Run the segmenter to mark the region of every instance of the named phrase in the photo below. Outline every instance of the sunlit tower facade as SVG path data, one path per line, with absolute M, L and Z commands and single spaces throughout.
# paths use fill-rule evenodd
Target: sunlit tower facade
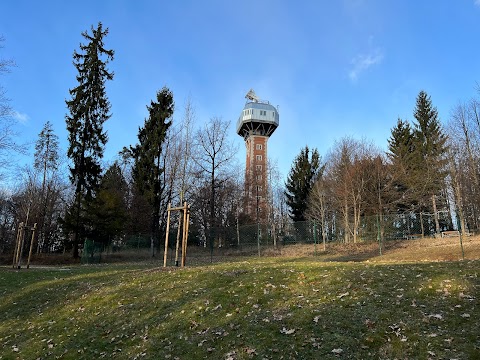
M 268 140 L 279 125 L 279 115 L 278 110 L 267 101 L 261 100 L 256 96 L 253 90 L 250 90 L 245 97 L 247 101 L 237 123 L 237 134 L 243 137 L 246 145 L 245 189 L 244 194 L 244 210 L 251 218 L 262 222 L 267 219 L 267 198 L 269 189 L 268 174 Z

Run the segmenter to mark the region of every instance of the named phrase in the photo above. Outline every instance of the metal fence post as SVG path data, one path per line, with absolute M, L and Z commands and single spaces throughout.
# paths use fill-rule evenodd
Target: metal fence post
M 379 251 L 380 257 L 382 254 L 382 244 L 381 233 L 380 226 L 379 217 L 378 213 L 376 217 L 377 227 L 377 237 L 379 245 Z
M 258 254 L 259 258 L 261 256 L 260 245 L 260 225 L 257 221 L 257 242 Z

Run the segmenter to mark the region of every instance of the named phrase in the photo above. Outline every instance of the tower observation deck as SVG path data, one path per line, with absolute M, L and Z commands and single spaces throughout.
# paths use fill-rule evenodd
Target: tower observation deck
M 243 137 L 246 145 L 246 158 L 244 204 L 244 211 L 252 220 L 261 221 L 267 220 L 267 197 L 269 192 L 268 173 L 267 144 L 269 138 L 279 125 L 279 115 L 278 110 L 267 101 L 261 100 L 256 96 L 252 89 L 246 94 L 247 101 L 237 122 L 237 134 Z
M 279 115 L 278 110 L 267 101 L 259 100 L 254 94 L 253 90 L 250 90 L 246 97 L 248 99 L 240 116 L 237 122 L 237 134 L 245 138 L 251 135 L 260 135 L 269 137 L 279 125 Z

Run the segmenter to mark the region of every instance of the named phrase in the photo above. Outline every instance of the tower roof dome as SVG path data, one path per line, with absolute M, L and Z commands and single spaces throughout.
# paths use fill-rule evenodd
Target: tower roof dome
M 250 90 L 246 97 L 248 99 L 237 122 L 237 134 L 245 138 L 251 135 L 259 135 L 270 136 L 279 125 L 279 116 L 278 109 L 276 108 L 267 101 L 263 101 L 258 99 L 253 90 Z

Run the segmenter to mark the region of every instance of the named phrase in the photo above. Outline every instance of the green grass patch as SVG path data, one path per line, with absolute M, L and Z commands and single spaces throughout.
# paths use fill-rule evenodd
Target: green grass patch
M 455 358 L 459 359 L 480 358 L 479 261 L 403 264 L 359 263 L 326 263 L 307 259 L 253 259 L 236 263 L 166 270 L 149 266 L 125 265 L 73 266 L 69 268 L 14 270 L 0 267 L 0 359 L 92 359 L 96 358 L 141 359 L 331 359 Z

